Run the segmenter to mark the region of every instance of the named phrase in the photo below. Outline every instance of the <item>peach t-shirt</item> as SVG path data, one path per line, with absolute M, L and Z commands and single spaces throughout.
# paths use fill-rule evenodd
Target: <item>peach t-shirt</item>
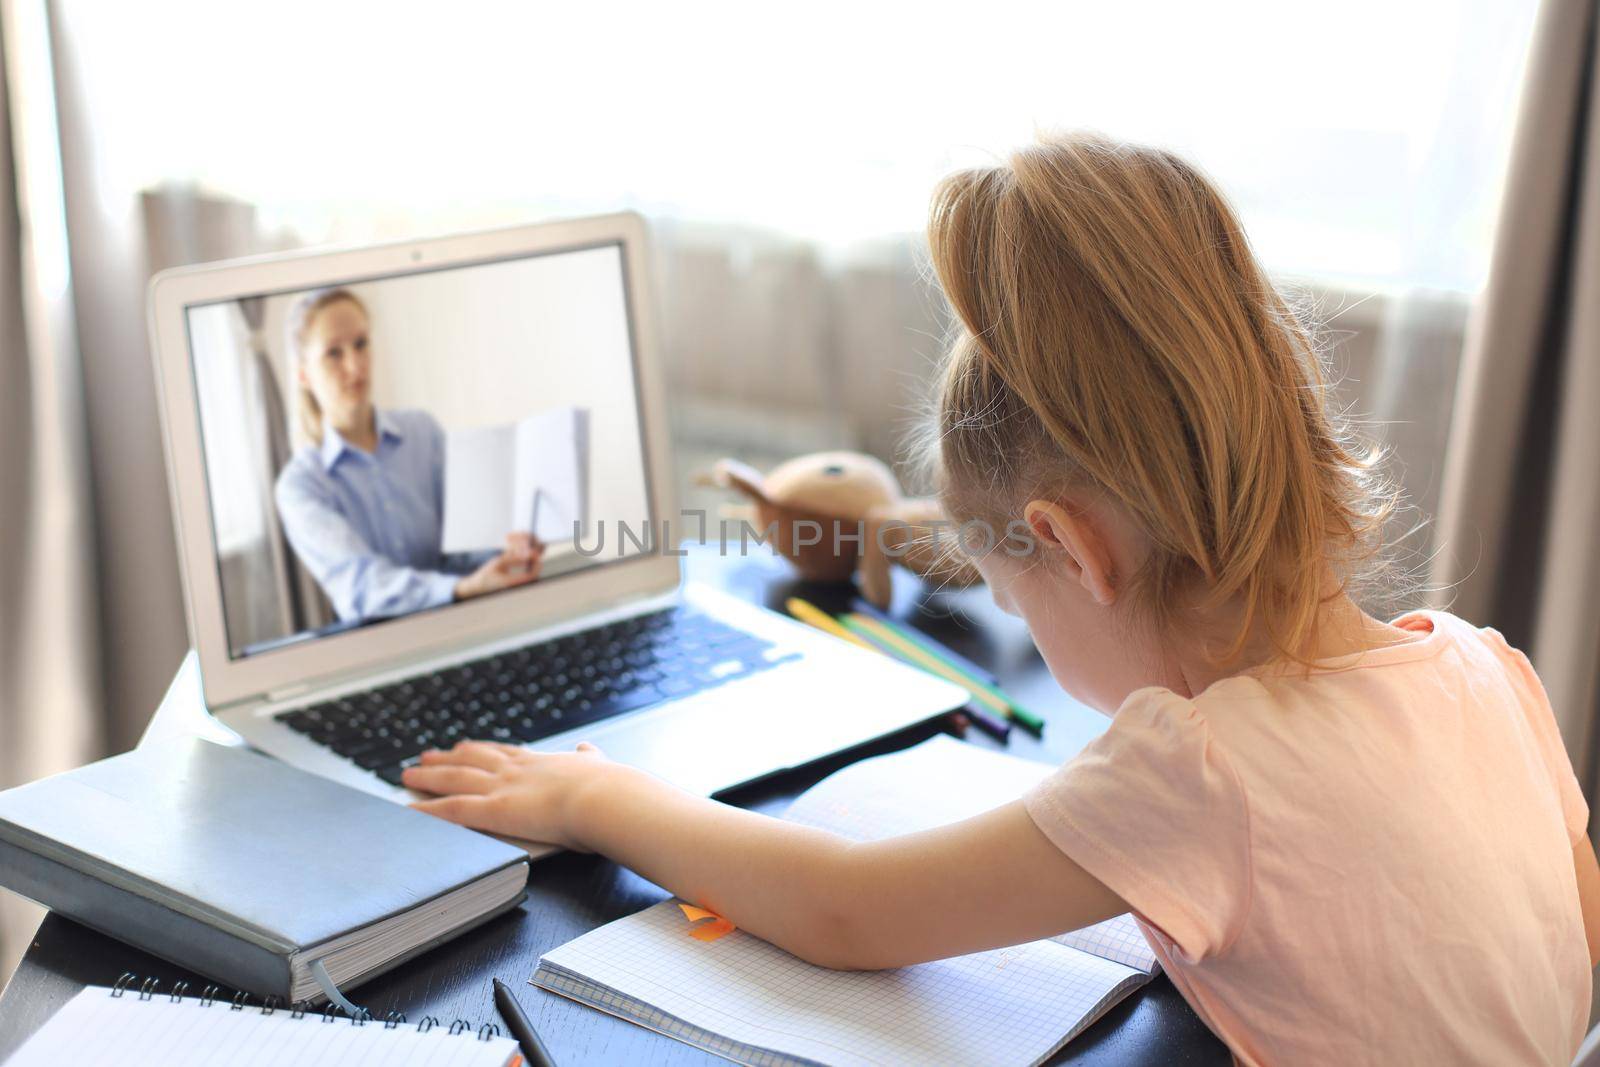
M 1239 1060 L 1247 1064 L 1392 1063 L 1569 1064 L 1585 1032 L 1591 977 L 1571 850 L 1585 832 L 1587 812 L 1542 687 L 1525 658 L 1492 630 L 1480 630 L 1446 613 L 1424 612 L 1397 619 L 1416 639 L 1307 671 L 1267 670 L 1227 678 L 1191 700 L 1157 687 L 1131 693 L 1105 733 L 1026 796 L 1028 813 L 1057 846 L 1129 903 L 1178 989 Z

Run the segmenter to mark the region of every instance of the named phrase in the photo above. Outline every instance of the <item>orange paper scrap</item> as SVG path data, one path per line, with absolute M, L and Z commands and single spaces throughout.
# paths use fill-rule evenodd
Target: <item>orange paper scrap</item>
M 732 922 L 706 909 L 690 904 L 680 902 L 679 906 L 690 923 L 698 923 L 705 919 L 711 919 L 715 921 L 693 927 L 690 931 L 690 936 L 705 942 L 715 941 L 736 929 Z
M 730 921 L 724 918 L 719 918 L 715 921 L 694 927 L 690 931 L 690 935 L 696 939 L 706 942 L 714 941 L 737 929 Z

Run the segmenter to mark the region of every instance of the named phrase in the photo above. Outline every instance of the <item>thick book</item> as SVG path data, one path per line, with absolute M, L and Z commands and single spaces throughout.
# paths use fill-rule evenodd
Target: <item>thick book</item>
M 0 884 L 76 921 L 233 988 L 288 1003 L 325 999 L 317 970 L 341 990 L 374 976 L 516 905 L 525 894 L 529 859 L 524 850 L 308 773 L 246 749 L 179 737 L 0 793 Z
M 1042 1062 L 1160 969 L 1155 954 L 1128 914 L 1047 940 L 877 973 L 817 968 L 692 906 L 668 900 L 586 934 L 544 955 L 532 980 L 536 985 L 739 1062 L 760 1065 L 927 1063 L 1023 1065 Z M 1014 800 L 1054 768 L 939 737 L 903 752 L 862 761 L 831 776 L 797 799 L 785 818 L 859 839 L 872 839 L 944 825 Z

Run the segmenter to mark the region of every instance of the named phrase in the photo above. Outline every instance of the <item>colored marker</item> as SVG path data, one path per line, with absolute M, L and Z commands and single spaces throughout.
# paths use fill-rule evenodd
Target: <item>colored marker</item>
M 980 707 L 975 700 L 959 710 L 972 724 L 998 741 L 1008 743 L 1012 727 L 1011 723 L 994 715 Z
M 907 643 L 869 618 L 856 614 L 847 614 L 839 620 L 852 631 L 881 645 L 899 658 L 955 683 L 968 690 L 975 702 L 1003 715 L 1008 714 L 1009 706 L 1004 700 L 982 690 L 974 681 L 920 649 Z
M 1003 693 L 989 684 L 971 676 L 926 648 L 921 647 L 898 635 L 878 621 L 862 614 L 854 613 L 843 617 L 841 621 L 852 630 L 881 637 L 883 641 L 934 672 L 967 688 L 979 702 L 999 713 L 1007 716 L 1035 734 L 1042 733 L 1044 724 L 1042 719 L 1018 705 Z
M 919 629 L 893 618 L 864 599 L 856 596 L 852 601 L 852 609 L 880 622 L 913 643 L 921 646 L 970 676 L 991 685 L 998 685 L 998 678 L 990 671 L 973 662 Z
M 973 699 L 956 713 L 965 717 L 974 726 L 1003 743 L 1009 740 L 1011 723 L 984 709 L 975 695 Z M 886 642 L 876 634 L 863 630 L 856 633 L 878 651 L 892 658 L 954 682 L 973 692 L 966 684 L 931 668 L 925 660 L 911 658 Z M 841 622 L 848 623 L 847 619 L 841 618 Z
M 785 601 L 785 606 L 790 615 L 801 621 L 835 637 L 870 650 L 877 651 L 873 646 L 837 622 L 830 616 L 817 607 L 798 597 L 790 597 Z

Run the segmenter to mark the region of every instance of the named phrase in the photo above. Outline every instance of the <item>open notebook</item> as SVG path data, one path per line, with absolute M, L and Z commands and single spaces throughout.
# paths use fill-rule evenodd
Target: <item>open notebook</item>
M 514 423 L 452 430 L 446 440 L 441 543 L 445 553 L 500 548 L 511 531 L 528 531 L 549 546 L 571 542 L 587 524 L 589 417 L 587 409 L 565 406 L 531 414 Z
M 740 930 L 708 937 L 675 901 L 666 901 L 571 941 L 541 958 L 534 984 L 740 1062 L 755 1064 L 1034 1064 L 1044 1060 L 1158 970 L 1157 960 L 1128 915 L 1048 940 L 890 971 L 842 972 L 816 967 Z M 863 761 L 832 775 L 796 800 L 786 818 L 866 840 L 954 822 L 1015 799 L 1053 768 L 938 737 L 907 751 Z
M 283 1064 L 311 1067 L 512 1067 L 523 1061 L 517 1045 L 490 1023 L 475 1031 L 465 1021 L 447 1026 L 430 1018 L 417 1023 L 352 1020 L 217 1000 L 207 996 L 184 996 L 120 987 L 87 987 L 70 1000 L 6 1063 L 5 1067 L 50 1067 L 116 1064 L 120 1067 L 217 1067 L 276 1067 Z

